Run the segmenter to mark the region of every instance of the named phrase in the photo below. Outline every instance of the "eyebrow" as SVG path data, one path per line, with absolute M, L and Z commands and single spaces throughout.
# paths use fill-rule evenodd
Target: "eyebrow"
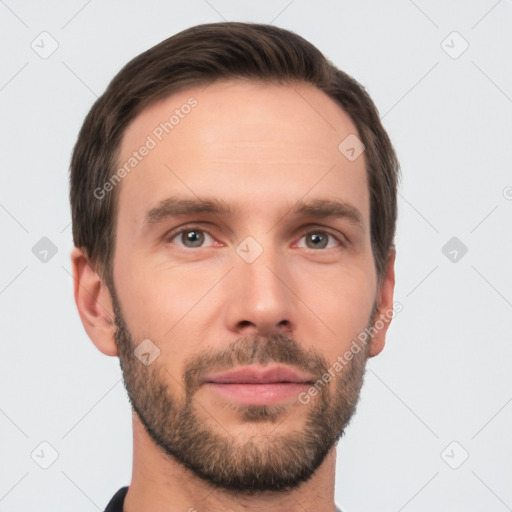
M 359 228 L 364 229 L 363 216 L 357 208 L 350 204 L 344 201 L 335 199 L 313 199 L 315 200 L 305 201 L 299 200 L 295 205 L 292 211 L 296 216 L 301 217 L 330 218 L 338 218 L 345 219 Z
M 170 197 L 161 201 L 154 207 L 148 210 L 144 218 L 143 231 L 147 230 L 167 219 L 179 216 L 205 213 L 228 217 L 236 213 L 228 202 L 217 198 L 188 198 Z M 349 203 L 336 199 L 315 199 L 307 201 L 298 200 L 290 210 L 293 215 L 297 217 L 330 218 L 336 218 L 345 219 L 360 229 L 364 230 L 364 224 L 362 215 L 358 209 Z

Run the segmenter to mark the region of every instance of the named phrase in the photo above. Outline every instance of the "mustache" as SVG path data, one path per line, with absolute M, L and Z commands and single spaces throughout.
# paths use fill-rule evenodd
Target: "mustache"
M 258 364 L 263 366 L 272 363 L 278 363 L 291 366 L 320 378 L 328 369 L 327 362 L 321 353 L 312 348 L 305 350 L 289 335 L 278 333 L 277 334 L 265 337 L 258 336 L 246 337 L 234 341 L 222 348 L 209 346 L 200 354 L 194 355 L 185 361 L 184 380 L 187 393 L 193 394 L 200 385 L 202 378 L 213 371 L 228 371 L 239 366 L 245 366 Z

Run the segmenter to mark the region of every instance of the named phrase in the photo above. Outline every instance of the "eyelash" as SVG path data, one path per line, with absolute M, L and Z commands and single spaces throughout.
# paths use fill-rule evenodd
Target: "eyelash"
M 343 235 L 337 236 L 328 231 L 323 228 L 316 229 L 314 226 L 306 230 L 302 230 L 300 238 L 301 240 L 305 235 L 313 233 L 318 233 L 326 235 L 334 239 L 338 242 L 339 246 L 340 247 L 320 249 L 313 249 L 305 248 L 317 252 L 319 251 L 346 247 L 349 242 L 344 239 Z M 190 231 L 197 231 L 208 234 L 210 237 L 214 238 L 208 231 L 196 225 L 189 225 L 187 226 L 183 226 L 164 235 L 164 242 L 169 243 L 180 234 Z M 191 250 L 195 249 L 201 249 L 206 247 L 190 248 L 184 247 L 182 248 Z

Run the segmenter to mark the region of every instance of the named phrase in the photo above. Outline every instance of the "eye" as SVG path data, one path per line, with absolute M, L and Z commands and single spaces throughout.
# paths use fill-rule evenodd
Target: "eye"
M 338 238 L 331 234 L 327 232 L 319 230 L 315 230 L 304 233 L 301 238 L 305 238 L 306 248 L 315 250 L 322 249 L 328 249 L 332 248 L 341 247 L 344 245 Z M 329 239 L 331 239 L 331 244 L 329 247 Z M 334 241 L 335 245 L 332 245 L 332 241 Z
M 188 226 L 172 232 L 165 237 L 165 242 L 174 244 L 188 249 L 201 248 L 205 247 L 205 242 L 209 240 L 214 241 L 213 237 L 204 230 L 196 226 Z M 346 242 L 339 240 L 342 238 L 322 230 L 310 230 L 302 234 L 301 240 L 305 238 L 305 245 L 297 245 L 300 247 L 315 250 L 338 248 L 346 245 Z
M 171 233 L 164 239 L 168 243 L 174 243 L 177 245 L 181 244 L 174 242 L 175 239 L 180 241 L 183 245 L 183 247 L 192 249 L 195 248 L 199 248 L 203 247 L 203 244 L 208 237 L 213 240 L 211 236 L 203 230 L 193 226 L 187 227 Z

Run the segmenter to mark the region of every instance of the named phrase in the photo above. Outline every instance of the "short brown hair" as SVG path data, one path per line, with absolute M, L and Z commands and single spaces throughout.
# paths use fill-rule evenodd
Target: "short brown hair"
M 334 100 L 351 118 L 365 147 L 370 199 L 371 240 L 377 276 L 381 281 L 390 250 L 393 246 L 397 213 L 397 187 L 399 176 L 399 165 L 392 144 L 380 121 L 377 109 L 366 91 L 356 80 L 337 68 L 313 45 L 295 33 L 270 25 L 235 22 L 226 22 L 200 25 L 189 28 L 165 40 L 131 60 L 113 79 L 104 93 L 93 105 L 82 126 L 73 153 L 70 170 L 70 195 L 74 245 L 81 248 L 109 286 L 113 286 L 112 263 L 115 247 L 117 190 L 99 200 L 92 192 L 107 182 L 115 172 L 122 138 L 127 125 L 147 106 L 184 88 L 207 84 L 224 79 L 242 78 L 264 83 L 305 83 L 313 85 Z

